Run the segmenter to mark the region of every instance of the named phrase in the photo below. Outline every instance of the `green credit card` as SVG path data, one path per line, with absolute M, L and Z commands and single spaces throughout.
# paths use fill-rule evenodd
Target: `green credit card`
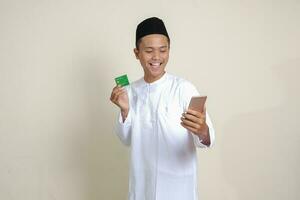
M 120 76 L 116 78 L 115 79 L 116 84 L 122 86 L 124 86 L 129 85 L 129 81 L 127 75 L 126 74 L 121 76 Z

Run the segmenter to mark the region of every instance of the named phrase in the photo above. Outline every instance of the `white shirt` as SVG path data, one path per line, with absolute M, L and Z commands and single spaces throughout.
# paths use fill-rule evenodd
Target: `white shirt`
M 117 134 L 123 143 L 131 147 L 130 175 L 129 186 L 129 200 L 197 200 L 197 160 L 196 147 L 207 147 L 201 143 L 198 137 L 193 134 L 188 132 L 180 123 L 182 114 L 188 107 L 191 97 L 199 95 L 198 91 L 190 82 L 172 75 L 165 73 L 160 79 L 152 83 L 146 83 L 143 78 L 126 87 L 128 93 L 130 109 L 127 117 L 123 124 L 121 114 L 117 124 Z M 215 136 L 211 121 L 206 112 L 206 120 L 209 130 L 211 145 L 214 141 Z

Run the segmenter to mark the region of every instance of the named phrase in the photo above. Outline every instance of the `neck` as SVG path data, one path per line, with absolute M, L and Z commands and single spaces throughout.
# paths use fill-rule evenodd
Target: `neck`
M 150 83 L 152 83 L 160 79 L 166 72 L 164 71 L 165 72 L 158 77 L 148 77 L 144 76 L 144 78 L 145 82 Z

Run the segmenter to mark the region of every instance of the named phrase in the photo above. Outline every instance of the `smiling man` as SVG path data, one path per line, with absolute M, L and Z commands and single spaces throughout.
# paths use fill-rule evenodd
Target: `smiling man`
M 199 96 L 197 89 L 189 82 L 176 76 L 166 73 L 165 69 L 169 59 L 170 43 L 170 39 L 164 24 L 162 20 L 153 16 L 143 21 L 137 26 L 136 33 L 136 47 L 134 51 L 136 58 L 139 60 L 144 72 L 144 77 L 125 87 L 117 86 L 113 89 L 110 100 L 120 108 L 120 115 L 117 124 L 117 135 L 124 144 L 130 146 L 131 152 L 129 190 L 129 200 L 197 200 L 197 160 L 196 147 L 210 147 L 214 141 L 214 130 L 210 119 L 206 110 L 202 113 L 197 111 L 187 109 L 192 96 Z

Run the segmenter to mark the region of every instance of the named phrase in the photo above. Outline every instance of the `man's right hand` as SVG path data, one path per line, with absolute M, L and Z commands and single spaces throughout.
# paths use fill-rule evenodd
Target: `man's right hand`
M 120 108 L 122 117 L 124 122 L 128 114 L 129 110 L 129 102 L 128 95 L 126 89 L 120 86 L 117 86 L 113 88 L 111 95 L 110 100 Z

